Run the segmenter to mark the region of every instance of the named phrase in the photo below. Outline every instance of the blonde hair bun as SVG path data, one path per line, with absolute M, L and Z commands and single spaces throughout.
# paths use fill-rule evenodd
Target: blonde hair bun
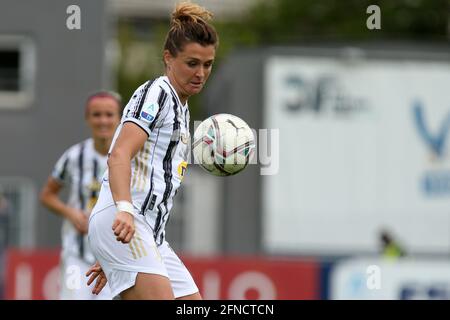
M 173 25 L 179 25 L 184 22 L 191 22 L 196 23 L 201 22 L 205 23 L 213 18 L 213 14 L 203 7 L 193 3 L 189 2 L 182 2 L 177 4 L 171 16 Z
M 164 50 L 168 50 L 173 57 L 176 57 L 178 53 L 184 50 L 184 45 L 188 43 L 197 43 L 203 46 L 213 45 L 216 49 L 218 45 L 218 36 L 215 28 L 208 21 L 212 19 L 213 14 L 203 7 L 190 2 L 182 2 L 177 4 L 171 16 L 170 28 L 167 34 L 164 46 Z

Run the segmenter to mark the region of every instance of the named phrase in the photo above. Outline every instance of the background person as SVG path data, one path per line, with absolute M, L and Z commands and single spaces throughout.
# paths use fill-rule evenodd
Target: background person
M 63 154 L 57 162 L 52 173 L 41 192 L 41 202 L 53 212 L 65 218 L 62 229 L 61 278 L 61 287 L 60 298 L 81 300 L 94 299 L 111 299 L 109 288 L 105 288 L 99 296 L 91 294 L 92 288 L 87 287 L 84 280 L 84 275 L 95 259 L 90 249 L 87 237 L 88 225 L 88 217 L 97 200 L 103 174 L 107 166 L 107 154 L 116 128 L 120 121 L 121 105 L 119 96 L 115 93 L 102 91 L 94 94 L 89 97 L 86 103 L 85 119 L 91 131 L 91 137 L 70 147 Z M 69 192 L 68 203 L 64 203 L 58 195 L 63 188 L 67 188 Z

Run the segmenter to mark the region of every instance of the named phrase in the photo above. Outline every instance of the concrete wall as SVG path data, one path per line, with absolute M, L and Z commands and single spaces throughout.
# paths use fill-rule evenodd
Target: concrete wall
M 211 76 L 204 95 L 204 105 L 206 109 L 205 117 L 218 113 L 231 113 L 245 120 L 250 127 L 257 130 L 262 122 L 262 108 L 263 104 L 262 85 L 264 56 L 254 51 L 242 51 L 231 56 L 223 63 L 222 67 Z M 251 164 L 243 171 L 237 175 L 220 179 L 222 193 L 219 218 L 219 224 L 220 250 L 225 253 L 256 253 L 260 251 L 261 236 L 260 195 L 260 169 L 258 164 Z
M 107 36 L 107 23 L 105 11 L 105 1 L 100 0 L 94 1 L 41 0 L 37 3 L 24 0 L 0 0 L 0 36 L 5 35 L 25 36 L 34 44 L 36 55 L 34 90 L 34 95 L 29 107 L 22 110 L 15 110 L 10 108 L 0 109 L 0 143 L 1 147 L 0 168 L 0 176 L 5 177 L 17 176 L 30 178 L 37 191 L 43 185 L 57 159 L 67 147 L 87 137 L 89 133 L 84 123 L 83 109 L 86 96 L 91 92 L 103 87 L 106 75 L 104 71 L 104 49 Z M 62 221 L 36 203 L 36 245 L 41 246 L 59 245 L 59 226 Z M 77 4 L 81 10 L 81 30 L 69 30 L 66 26 L 66 21 L 69 16 L 66 12 L 68 5 Z

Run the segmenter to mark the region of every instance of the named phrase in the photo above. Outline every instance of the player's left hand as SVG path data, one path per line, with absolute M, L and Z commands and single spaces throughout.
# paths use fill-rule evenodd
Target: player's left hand
M 94 287 L 92 291 L 93 294 L 98 295 L 107 283 L 107 279 L 99 263 L 97 261 L 96 264 L 90 267 L 86 274 L 86 277 L 90 277 L 87 282 L 88 287 L 96 278 L 97 280 Z

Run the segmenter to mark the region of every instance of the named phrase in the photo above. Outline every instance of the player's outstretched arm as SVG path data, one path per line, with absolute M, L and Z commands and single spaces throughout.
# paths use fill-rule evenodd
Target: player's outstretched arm
M 41 191 L 40 196 L 40 200 L 42 204 L 55 213 L 69 220 L 74 226 L 80 234 L 86 234 L 88 230 L 88 219 L 85 213 L 79 209 L 73 208 L 67 205 L 59 198 L 59 194 L 63 186 L 55 179 L 50 176 Z
M 115 143 L 108 160 L 109 176 L 109 181 L 113 198 L 118 209 L 112 228 L 117 240 L 123 243 L 129 243 L 133 237 L 135 229 L 130 188 L 131 176 L 131 161 L 137 153 L 143 146 L 148 137 L 146 132 L 136 124 L 132 122 L 125 122 L 125 123 Z M 128 202 L 130 209 L 126 209 Z M 119 202 L 122 206 L 117 206 Z

